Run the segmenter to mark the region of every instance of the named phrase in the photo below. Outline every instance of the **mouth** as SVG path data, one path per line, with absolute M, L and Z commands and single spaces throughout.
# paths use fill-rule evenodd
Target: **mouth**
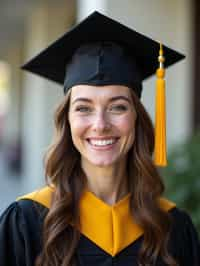
M 97 147 L 100 148 L 112 147 L 115 143 L 116 144 L 119 139 L 119 137 L 114 137 L 110 138 L 100 139 L 94 138 L 96 139 L 92 138 L 88 138 L 87 141 L 90 145 L 97 148 Z

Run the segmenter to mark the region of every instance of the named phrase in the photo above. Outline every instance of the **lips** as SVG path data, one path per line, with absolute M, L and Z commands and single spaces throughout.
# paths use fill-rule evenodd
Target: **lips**
M 95 147 L 105 147 L 110 146 L 114 144 L 118 141 L 119 138 L 115 137 L 110 137 L 112 138 L 89 138 L 86 140 L 90 143 L 89 144 Z

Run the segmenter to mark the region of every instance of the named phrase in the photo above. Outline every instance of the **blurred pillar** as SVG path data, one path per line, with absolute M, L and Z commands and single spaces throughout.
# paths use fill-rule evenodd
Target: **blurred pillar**
M 44 183 L 44 176 L 43 157 L 47 147 L 51 140 L 53 130 L 53 111 L 63 95 L 62 87 L 61 87 L 54 83 L 32 74 L 24 74 L 24 91 L 23 130 L 23 166 L 24 186 L 22 189 L 23 192 L 34 189 L 40 186 Z M 74 12 L 73 5 L 64 1 L 59 2 L 46 5 L 38 5 L 33 11 L 26 23 L 25 56 L 24 62 L 25 61 L 32 57 L 49 45 L 49 43 L 66 31 L 68 26 L 75 19 L 73 18 Z
M 87 16 L 94 11 L 98 11 L 104 13 L 106 12 L 107 8 L 107 2 L 109 1 L 103 0 L 78 0 L 77 3 L 77 17 L 78 21 L 82 20 L 83 19 Z
M 8 169 L 9 174 L 16 176 L 20 176 L 21 164 L 21 143 L 22 121 L 21 117 L 22 111 L 22 102 L 23 104 L 22 94 L 21 77 L 20 73 L 19 66 L 21 62 L 22 54 L 22 48 L 21 43 L 17 40 L 13 40 L 13 44 L 10 48 L 8 44 L 8 50 L 4 51 L 4 60 L 8 63 L 10 75 L 7 89 L 8 103 L 7 110 L 4 117 L 3 121 L 2 144 L 3 157 L 5 169 Z M 7 176 L 8 173 L 4 174 Z
M 9 50 L 9 53 L 7 59 L 11 69 L 11 76 L 9 93 L 10 101 L 9 109 L 6 132 L 6 137 L 8 141 L 15 140 L 19 139 L 21 134 L 22 128 L 21 129 L 22 123 L 21 119 L 22 107 L 22 101 L 23 103 L 22 95 L 21 78 L 19 66 L 20 66 L 22 55 L 22 48 L 20 43 L 19 42 L 16 46 Z
M 45 146 L 45 100 L 46 94 L 45 81 L 38 77 L 28 74 L 24 74 L 24 92 L 23 129 L 23 167 L 24 185 L 28 190 L 41 185 L 42 181 L 43 173 L 42 162 L 42 157 Z M 47 19 L 48 17 L 47 10 L 44 6 L 40 6 L 33 11 L 26 22 L 25 51 L 25 58 L 31 58 L 35 54 L 43 47 L 45 47 L 47 43 L 48 33 L 47 29 L 48 29 Z
M 20 117 L 21 109 L 21 105 L 22 101 L 21 96 L 22 92 L 21 87 L 21 78 L 20 74 L 19 67 L 21 60 L 22 52 L 22 48 L 18 42 L 16 40 L 14 47 L 10 48 L 6 51 L 5 50 L 3 60 L 8 64 L 9 70 L 9 78 L 7 90 L 8 94 L 8 109 L 6 114 L 6 118 L 3 139 L 4 143 L 7 144 L 14 140 L 15 140 L 19 137 L 21 129 L 21 121 Z

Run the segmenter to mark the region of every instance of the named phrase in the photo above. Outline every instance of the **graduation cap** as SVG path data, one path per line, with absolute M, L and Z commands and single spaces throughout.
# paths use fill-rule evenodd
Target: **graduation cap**
M 155 142 L 155 147 L 154 160 L 156 165 L 165 166 L 167 162 L 166 157 L 166 142 L 165 101 L 164 60 L 165 62 L 165 68 L 179 61 L 185 57 L 184 55 L 146 36 L 96 11 L 85 19 L 54 42 L 44 50 L 22 66 L 23 69 L 39 75 L 62 85 L 65 93 L 72 87 L 79 84 L 98 85 L 96 86 L 107 85 L 124 85 L 133 89 L 139 98 L 141 97 L 142 87 L 142 82 L 153 74 L 157 73 L 156 119 Z

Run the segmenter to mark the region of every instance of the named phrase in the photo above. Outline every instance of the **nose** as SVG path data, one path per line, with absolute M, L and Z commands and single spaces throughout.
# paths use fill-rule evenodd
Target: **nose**
M 97 132 L 101 133 L 105 131 L 109 131 L 111 127 L 111 126 L 108 116 L 104 113 L 103 112 L 99 112 L 99 113 L 95 115 L 92 125 L 93 130 Z

